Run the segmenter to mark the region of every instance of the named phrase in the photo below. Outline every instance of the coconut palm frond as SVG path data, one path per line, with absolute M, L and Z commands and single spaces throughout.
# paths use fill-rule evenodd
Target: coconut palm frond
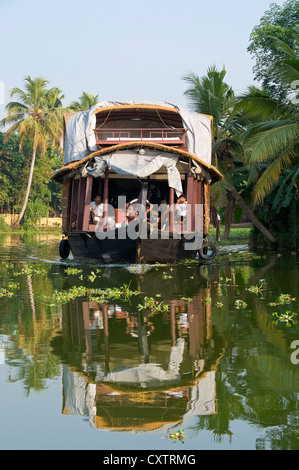
M 5 133 L 5 140 L 13 133 L 18 133 L 20 150 L 26 141 L 30 140 L 32 148 L 32 154 L 26 192 L 22 208 L 15 224 L 19 224 L 26 208 L 31 187 L 34 167 L 37 153 L 45 154 L 49 141 L 57 142 L 61 139 L 63 126 L 61 102 L 62 95 L 59 89 L 55 87 L 48 89 L 48 81 L 38 77 L 32 80 L 30 76 L 27 76 L 24 82 L 24 90 L 17 88 L 11 89 L 11 97 L 16 97 L 18 101 L 11 101 L 7 106 L 7 116 L 0 122 L 3 124 L 13 123 Z
M 281 39 L 277 37 L 272 35 L 268 35 L 269 38 L 271 38 L 276 48 L 288 56 L 295 59 L 298 59 L 298 54 L 285 42 Z M 296 35 L 294 38 L 296 43 L 297 43 L 297 48 L 299 45 L 299 39 Z
M 71 110 L 76 111 L 83 111 L 88 110 L 92 107 L 96 105 L 98 101 L 98 95 L 96 95 L 90 94 L 84 91 L 83 92 L 81 96 L 80 96 L 78 101 L 75 101 L 71 103 L 70 108 Z
M 218 127 L 222 125 L 228 114 L 228 110 L 232 105 L 234 98 L 234 94 L 232 88 L 225 83 L 224 79 L 226 72 L 225 70 L 218 71 L 214 65 L 208 69 L 206 76 L 199 77 L 191 71 L 182 77 L 190 86 L 184 93 L 190 100 L 192 110 L 196 112 L 213 116 L 214 136 L 218 136 L 219 131 Z
M 269 162 L 271 161 L 287 148 L 292 148 L 299 137 L 299 127 L 297 122 L 281 121 L 273 122 L 271 127 L 268 122 L 260 126 L 261 131 L 257 133 L 247 141 L 246 150 L 247 156 L 249 153 L 249 161 L 253 163 Z M 262 130 L 263 126 L 266 130 Z
M 265 170 L 259 178 L 253 189 L 253 202 L 254 206 L 260 205 L 264 200 L 266 196 L 270 193 L 277 184 L 283 170 L 284 169 L 289 167 L 294 158 L 296 158 L 291 149 L 289 148 L 275 159 Z
M 227 194 L 231 187 L 231 184 L 230 179 L 224 176 L 224 178 L 211 186 L 211 191 L 210 195 L 211 199 L 211 205 L 219 209 L 219 208 L 224 207 L 227 205 Z
M 295 60 L 289 60 L 284 63 L 279 69 L 280 73 L 281 76 L 284 81 L 290 84 L 294 81 L 295 81 L 299 80 L 299 60 L 298 58 Z
M 269 116 L 278 118 L 287 114 L 291 113 L 290 105 L 269 96 L 265 92 L 254 87 L 250 87 L 246 93 L 236 98 L 236 102 L 233 110 L 234 114 L 240 113 L 244 116 L 248 115 L 251 121 L 253 117 L 261 121 L 269 120 Z

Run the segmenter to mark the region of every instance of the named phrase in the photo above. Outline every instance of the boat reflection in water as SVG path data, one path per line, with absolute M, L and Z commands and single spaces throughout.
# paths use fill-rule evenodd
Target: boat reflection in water
M 143 431 L 164 430 L 179 424 L 183 427 L 193 416 L 209 415 L 217 412 L 217 405 L 215 373 L 217 363 L 222 354 L 224 346 L 222 339 L 213 334 L 210 305 L 204 305 L 202 296 L 198 295 L 191 299 L 170 300 L 168 311 L 146 314 L 130 303 L 109 304 L 76 300 L 63 306 L 63 321 L 62 336 L 57 338 L 53 344 L 55 353 L 61 357 L 63 362 L 63 414 L 88 416 L 91 426 L 102 429 L 129 431 Z

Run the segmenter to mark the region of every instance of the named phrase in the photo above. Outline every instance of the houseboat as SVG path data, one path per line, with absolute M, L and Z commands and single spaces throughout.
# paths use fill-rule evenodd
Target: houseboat
M 63 236 L 59 248 L 60 257 L 65 260 L 71 252 L 77 262 L 103 264 L 111 263 L 124 264 L 167 262 L 193 258 L 210 259 L 215 256 L 215 248 L 208 240 L 210 220 L 210 186 L 221 179 L 222 175 L 211 163 L 212 129 L 212 117 L 191 112 L 169 103 L 105 102 L 99 103 L 89 110 L 64 116 L 64 165 L 50 176 L 62 184 L 62 228 Z

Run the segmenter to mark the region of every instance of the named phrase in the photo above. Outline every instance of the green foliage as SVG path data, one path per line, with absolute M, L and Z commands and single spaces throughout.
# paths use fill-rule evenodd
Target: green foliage
M 263 88 L 276 98 L 283 99 L 287 96 L 288 85 L 281 83 L 280 70 L 280 66 L 285 56 L 283 52 L 278 48 L 274 37 L 279 38 L 292 48 L 293 48 L 296 42 L 295 37 L 299 32 L 298 22 L 299 14 L 299 0 L 288 0 L 282 6 L 272 3 L 261 19 L 259 24 L 253 30 L 250 36 L 250 41 L 248 50 L 256 62 L 253 70 L 255 74 L 255 79 L 261 83 Z
M 153 298 L 154 297 L 149 297 L 145 296 L 143 300 L 143 303 L 138 305 L 138 307 L 137 307 L 139 311 L 146 309 L 150 309 L 152 313 L 156 312 L 160 312 L 164 313 L 169 311 L 169 305 L 165 303 L 162 301 L 160 302 Z
M 287 327 L 291 327 L 293 325 L 297 323 L 294 319 L 295 316 L 297 316 L 297 314 L 296 312 L 292 312 L 288 310 L 283 313 L 273 312 L 275 313 L 271 314 L 277 318 L 277 320 L 273 320 L 273 324 L 278 325 L 278 323 L 285 323 Z
M 247 307 L 247 303 L 244 301 L 240 299 L 237 299 L 235 302 L 235 308 L 238 309 L 245 309 Z
M 9 228 L 5 221 L 0 217 L 0 232 L 5 232 L 9 230 Z
M 106 303 L 110 300 L 121 300 L 125 301 L 129 300 L 133 296 L 138 295 L 138 292 L 130 289 L 128 285 L 124 284 L 124 285 L 118 288 L 109 288 L 105 289 L 95 288 L 90 288 L 83 286 L 72 286 L 69 290 L 65 291 L 54 291 L 52 298 L 45 297 L 45 300 L 49 301 L 52 304 L 58 304 L 65 303 L 71 300 L 78 298 L 89 298 L 90 301 L 95 301 L 99 303 Z
M 186 437 L 184 433 L 184 430 L 179 430 L 172 433 L 168 434 L 168 436 L 166 436 L 174 442 L 180 442 L 184 443 L 184 440 Z
M 252 293 L 257 294 L 262 294 L 264 286 L 265 281 L 264 279 L 260 279 L 258 284 L 253 286 L 250 286 L 247 290 Z
M 40 77 L 33 79 L 28 75 L 24 81 L 24 90 L 17 88 L 13 88 L 10 93 L 11 97 L 18 100 L 9 102 L 6 107 L 7 111 L 6 117 L 0 121 L 0 125 L 4 126 L 9 125 L 2 142 L 6 143 L 10 136 L 17 133 L 20 151 L 28 141 L 30 142 L 31 154 L 30 168 L 27 180 L 27 185 L 21 210 L 15 223 L 18 225 L 22 219 L 27 205 L 31 189 L 36 158 L 38 155 L 45 156 L 49 145 L 54 149 L 59 150 L 63 133 L 63 122 L 62 118 L 65 110 L 61 106 L 61 100 L 63 96 L 57 87 L 48 89 L 48 81 Z M 38 196 L 41 201 L 43 194 L 39 193 Z
M 97 104 L 98 100 L 98 95 L 96 95 L 90 94 L 84 91 L 83 92 L 81 96 L 80 96 L 78 101 L 71 102 L 70 109 L 75 111 L 77 112 L 80 111 L 88 110 L 93 106 Z

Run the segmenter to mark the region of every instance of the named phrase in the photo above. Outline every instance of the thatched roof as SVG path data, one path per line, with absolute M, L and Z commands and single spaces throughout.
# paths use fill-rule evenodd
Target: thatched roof
M 70 164 L 65 165 L 51 174 L 51 178 L 57 181 L 62 181 L 66 175 L 79 168 L 87 163 L 92 161 L 95 157 L 106 155 L 121 150 L 144 148 L 146 148 L 163 152 L 172 153 L 178 155 L 180 159 L 187 161 L 194 160 L 210 175 L 212 184 L 222 179 L 222 174 L 213 166 L 202 161 L 190 153 L 182 150 L 160 144 L 142 141 L 143 142 L 135 142 L 120 144 L 116 145 L 93 152 L 81 160 L 69 163 Z

